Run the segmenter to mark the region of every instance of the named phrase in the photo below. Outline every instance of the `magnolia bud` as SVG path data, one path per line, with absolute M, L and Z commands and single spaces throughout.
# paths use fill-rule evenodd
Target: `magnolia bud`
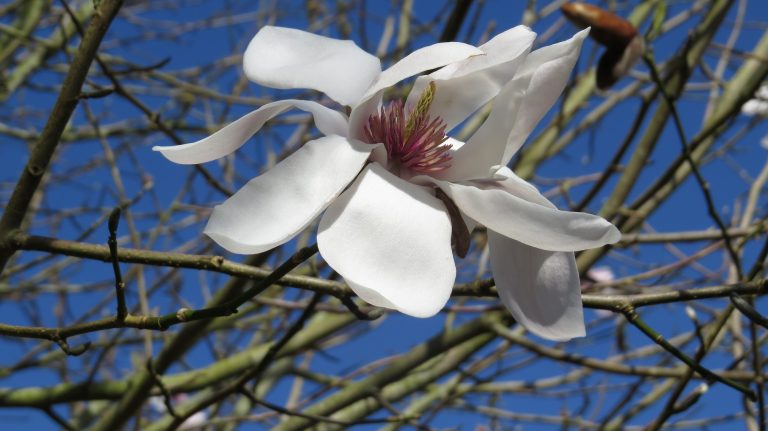
M 600 44 L 606 47 L 606 51 L 600 59 L 597 68 L 597 84 L 599 89 L 607 89 L 629 72 L 631 68 L 642 55 L 645 49 L 645 44 L 642 37 L 630 22 L 606 10 L 584 3 L 574 2 L 561 5 L 561 11 L 570 21 L 581 27 L 591 27 L 590 36 Z

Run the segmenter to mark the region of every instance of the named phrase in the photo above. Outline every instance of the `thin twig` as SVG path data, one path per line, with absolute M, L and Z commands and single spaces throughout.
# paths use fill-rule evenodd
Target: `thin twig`
M 34 194 L 41 182 L 66 127 L 79 101 L 78 97 L 92 62 L 96 57 L 98 48 L 112 21 L 122 5 L 123 0 L 102 0 L 87 29 L 84 33 L 80 45 L 71 65 L 55 104 L 51 111 L 45 127 L 32 152 L 0 219 L 0 271 L 1 273 L 14 251 L 8 242 L 7 236 L 13 231 L 19 228 L 28 210 Z
M 768 319 L 757 311 L 749 302 L 737 294 L 734 293 L 729 296 L 732 304 L 743 314 L 753 322 L 768 329 Z
M 146 361 L 146 368 L 148 372 L 159 389 L 162 395 L 166 409 L 169 414 L 175 418 L 179 418 L 179 416 L 175 409 L 173 405 L 171 392 L 169 390 L 165 385 L 160 377 L 154 368 L 151 358 Z
M 691 156 L 691 152 L 680 117 L 675 104 L 675 99 L 667 91 L 657 69 L 651 52 L 647 51 L 643 58 L 650 71 L 651 76 L 661 93 L 670 110 L 680 142 L 682 146 L 683 155 L 689 166 L 703 194 L 709 215 L 713 219 L 720 230 L 728 252 L 740 279 L 744 278 L 743 277 L 740 259 L 738 254 L 735 249 L 727 227 L 716 210 L 709 186 L 707 182 L 703 177 L 696 163 Z
M 630 305 L 626 305 L 622 311 L 628 321 L 643 332 L 646 336 L 683 362 L 704 377 L 716 381 L 720 382 L 741 392 L 751 400 L 756 401 L 757 397 L 754 391 L 728 378 L 720 376 L 707 369 L 691 358 L 669 342 L 660 334 L 654 330 L 640 318 L 635 309 Z
M 347 309 L 351 312 L 360 320 L 371 321 L 375 320 L 381 317 L 384 314 L 379 310 L 373 310 L 369 312 L 363 312 L 350 296 L 342 296 L 338 298 Z
M 321 293 L 315 293 L 307 307 L 281 338 L 276 342 L 270 346 L 268 350 L 257 365 L 243 375 L 234 382 L 219 390 L 205 399 L 198 402 L 184 413 L 177 417 L 170 423 L 166 429 L 170 431 L 174 430 L 193 414 L 223 399 L 230 394 L 236 392 L 244 390 L 244 385 L 251 380 L 259 380 L 262 375 L 275 359 L 280 351 L 304 326 L 307 320 L 314 314 L 316 306 L 322 297 Z
M 108 244 L 115 280 L 115 284 L 117 307 L 117 321 L 124 321 L 128 313 L 126 304 L 125 293 L 125 284 L 122 278 L 118 257 L 118 249 L 116 232 L 118 228 L 121 211 L 120 207 L 115 207 L 110 215 L 108 224 L 109 232 Z
M 29 338 L 44 339 L 55 341 L 68 353 L 78 355 L 85 351 L 70 349 L 66 343 L 66 338 L 77 335 L 108 329 L 128 327 L 163 331 L 174 325 L 181 323 L 227 316 L 237 312 L 238 307 L 251 299 L 278 281 L 289 272 L 317 252 L 317 245 L 301 249 L 282 264 L 253 286 L 235 297 L 216 306 L 194 310 L 183 308 L 174 313 L 158 316 L 135 316 L 128 314 L 121 321 L 114 317 L 110 317 L 60 328 L 29 327 L 0 324 L 0 334 L 10 336 Z

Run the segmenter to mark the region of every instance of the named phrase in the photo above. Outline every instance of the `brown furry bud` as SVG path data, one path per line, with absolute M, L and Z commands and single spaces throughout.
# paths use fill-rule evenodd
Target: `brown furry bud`
M 607 48 L 600 60 L 597 69 L 597 84 L 599 89 L 607 89 L 625 75 L 642 55 L 645 49 L 645 44 L 643 38 L 632 24 L 626 20 L 604 9 L 584 3 L 574 2 L 561 5 L 561 11 L 573 23 L 581 27 L 591 27 L 590 36 L 597 42 Z

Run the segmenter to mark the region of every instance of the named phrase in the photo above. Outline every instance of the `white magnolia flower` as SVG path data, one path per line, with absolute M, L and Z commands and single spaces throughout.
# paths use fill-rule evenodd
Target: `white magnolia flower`
M 749 116 L 768 116 L 768 84 L 762 84 L 755 94 L 755 98 L 751 99 L 744 103 L 741 108 L 742 114 Z M 768 150 L 768 135 L 762 138 L 760 142 L 761 147 Z
M 591 268 L 587 273 L 588 278 L 592 280 L 597 283 L 603 283 L 612 281 L 616 278 L 615 274 L 611 268 L 606 266 Z M 585 283 L 587 288 L 594 283 Z
M 456 273 L 451 243 L 468 237 L 465 223 L 481 223 L 488 228 L 492 269 L 500 297 L 518 321 L 534 333 L 553 340 L 585 335 L 578 275 L 573 252 L 616 242 L 620 236 L 616 228 L 605 220 L 589 214 L 559 211 L 532 186 L 504 167 L 563 90 L 588 31 L 581 31 L 570 40 L 529 52 L 536 34 L 521 25 L 501 34 L 479 47 L 453 42 L 436 44 L 417 50 L 382 72 L 379 59 L 359 49 L 352 41 L 341 41 L 287 28 L 265 27 L 252 39 L 244 55 L 244 73 L 254 82 L 274 88 L 308 88 L 322 91 L 332 99 L 351 108 L 349 117 L 312 101 L 284 100 L 264 105 L 201 141 L 179 146 L 154 148 L 174 163 L 199 164 L 228 155 L 240 147 L 271 118 L 293 107 L 310 113 L 323 137 L 309 142 L 267 172 L 252 180 L 214 211 L 204 232 L 228 251 L 246 254 L 262 252 L 287 242 L 323 212 L 317 236 L 320 253 L 357 295 L 373 305 L 395 309 L 412 316 L 427 317 L 436 314 L 449 299 Z M 489 101 L 494 103 L 489 117 L 465 144 L 444 135 Z M 438 70 L 417 78 L 407 101 L 382 105 L 382 91 L 407 78 L 434 69 Z
M 742 105 L 742 114 L 749 116 L 768 116 L 768 84 L 762 84 L 755 94 L 755 98 L 749 100 Z
M 596 283 L 605 283 L 613 281 L 616 279 L 616 275 L 610 267 L 604 266 L 589 269 L 586 275 L 588 280 L 582 280 L 581 285 L 582 290 L 589 289 Z M 614 315 L 612 311 L 603 309 L 595 310 L 596 315 L 600 317 L 606 317 Z M 616 294 L 621 293 L 613 288 L 609 287 L 602 290 L 602 293 L 609 294 Z
M 200 429 L 209 422 L 207 411 L 197 411 L 181 423 L 176 429 L 180 431 Z M 149 403 L 156 412 L 163 414 L 168 413 L 168 407 L 166 406 L 164 397 L 160 396 L 153 396 L 149 398 Z M 172 396 L 172 402 L 175 404 L 181 404 L 187 401 L 190 397 L 185 393 L 180 393 Z

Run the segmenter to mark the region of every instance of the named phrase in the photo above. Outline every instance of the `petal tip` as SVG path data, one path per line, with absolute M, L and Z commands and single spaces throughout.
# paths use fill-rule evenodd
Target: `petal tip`
M 222 233 L 212 231 L 207 225 L 203 232 L 203 234 L 207 236 L 218 245 L 231 253 L 243 255 L 247 255 L 261 253 L 269 250 L 280 244 L 269 244 L 265 245 L 249 244 L 244 244 Z
M 582 315 L 579 319 L 564 319 L 564 321 L 556 322 L 549 326 L 545 326 L 533 321 L 524 322 L 517 321 L 522 325 L 530 332 L 535 335 L 544 339 L 563 342 L 571 340 L 575 338 L 581 338 L 586 336 L 586 329 Z
M 565 330 L 556 331 L 538 330 L 534 330 L 530 329 L 531 332 L 542 338 L 553 341 L 569 341 L 575 338 L 581 338 L 586 336 L 586 331 L 583 324 L 577 327 L 573 327 L 565 328 Z
M 174 146 L 153 146 L 151 150 L 159 153 L 169 161 L 173 163 L 184 165 L 195 164 L 200 162 L 195 160 L 190 161 L 188 157 L 183 157 L 185 156 L 183 152 L 179 152 L 179 148 L 185 146 L 183 145 L 178 146 L 172 145 Z
M 156 145 L 151 148 L 152 151 L 157 152 L 161 154 L 170 160 L 173 160 L 169 157 L 169 153 L 172 153 L 174 148 L 177 147 L 172 145 L 168 146 L 167 146 Z
M 607 244 L 614 244 L 618 242 L 622 239 L 622 235 L 619 229 L 614 225 L 609 222 L 608 222 L 610 226 L 608 232 L 606 236 L 607 242 Z
M 397 308 L 398 311 L 411 317 L 422 319 L 430 318 L 434 316 L 440 312 L 445 304 L 444 304 L 438 308 L 420 309 L 407 309 L 400 307 Z

